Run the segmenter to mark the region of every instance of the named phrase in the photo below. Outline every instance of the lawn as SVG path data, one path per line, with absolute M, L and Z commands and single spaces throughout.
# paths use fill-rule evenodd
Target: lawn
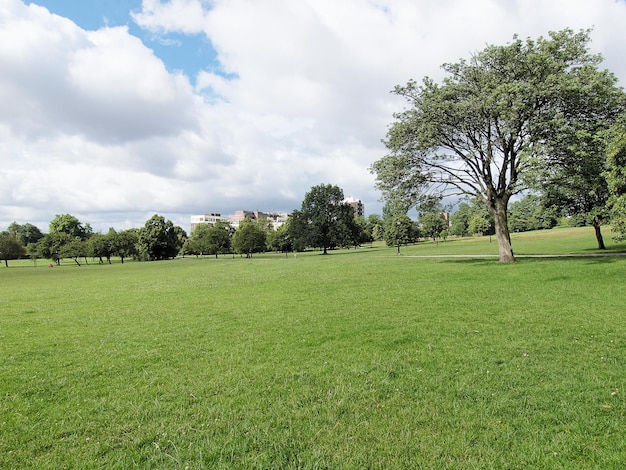
M 252 258 L 182 259 L 166 262 L 76 266 L 69 262 L 59 267 L 15 263 L 0 270 L 0 468 L 559 468 L 619 468 L 626 459 L 623 425 L 626 414 L 626 329 L 624 321 L 626 258 L 522 258 L 515 264 L 500 264 L 493 258 L 417 258 L 455 245 L 457 254 L 476 246 L 475 255 L 492 247 L 485 238 L 402 247 L 403 256 L 384 246 L 332 252 L 327 257 L 315 252 L 288 257 L 269 255 Z M 576 231 L 551 238 L 551 231 L 514 235 L 516 254 L 540 246 L 547 252 L 584 252 L 594 246 L 593 232 Z

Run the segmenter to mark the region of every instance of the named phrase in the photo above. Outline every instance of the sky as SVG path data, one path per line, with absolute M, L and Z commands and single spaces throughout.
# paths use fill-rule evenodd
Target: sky
M 227 215 L 239 209 L 285 212 L 300 208 L 305 194 L 315 185 L 332 184 L 364 202 L 366 216 L 383 210 L 369 166 L 386 154 L 383 140 L 395 112 L 403 110 L 405 103 L 389 91 L 411 79 L 444 78 L 440 65 L 466 58 L 492 44 L 507 44 L 515 35 L 535 38 L 568 27 L 575 30 L 593 28 L 591 50 L 605 56 L 604 66 L 626 84 L 626 0 L 25 0 L 0 0 L 0 231 L 13 222 L 32 223 L 45 232 L 56 214 L 71 214 L 97 231 L 141 227 L 153 214 L 161 214 L 189 232 L 190 216 L 214 211 Z

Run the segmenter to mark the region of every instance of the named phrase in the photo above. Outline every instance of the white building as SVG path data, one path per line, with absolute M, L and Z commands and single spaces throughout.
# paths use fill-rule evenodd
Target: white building
M 191 228 L 190 233 L 192 233 L 197 226 L 201 224 L 210 225 L 214 225 L 218 222 L 227 222 L 230 220 L 226 217 L 222 217 L 220 213 L 208 213 L 201 215 L 195 215 L 191 216 Z

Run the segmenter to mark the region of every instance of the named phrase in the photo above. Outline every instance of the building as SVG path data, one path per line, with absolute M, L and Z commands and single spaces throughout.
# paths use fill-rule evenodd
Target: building
M 350 205 L 353 208 L 354 212 L 354 218 L 364 216 L 364 206 L 363 202 L 359 199 L 358 199 L 351 197 L 347 197 L 343 202 Z
M 228 220 L 234 228 L 238 228 L 240 222 L 247 218 L 253 220 L 260 220 L 265 219 L 270 220 L 274 229 L 278 229 L 288 219 L 289 215 L 285 213 L 278 213 L 274 212 L 268 213 L 257 211 L 238 210 L 233 214 L 228 216 Z
M 220 213 L 205 213 L 207 214 L 191 216 L 191 224 L 190 233 L 192 233 L 197 226 L 201 224 L 209 225 L 213 226 L 218 222 L 227 222 L 230 220 L 226 217 L 222 217 Z

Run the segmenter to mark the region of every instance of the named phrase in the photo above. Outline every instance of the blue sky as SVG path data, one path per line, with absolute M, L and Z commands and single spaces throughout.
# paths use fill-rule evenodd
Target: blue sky
M 131 16 L 131 12 L 137 13 L 141 11 L 142 2 L 138 0 L 38 0 L 24 2 L 28 4 L 33 3 L 47 8 L 50 12 L 70 19 L 80 27 L 87 30 L 96 30 L 104 27 L 127 26 L 129 33 L 137 37 L 163 61 L 170 71 L 181 70 L 193 81 L 200 70 L 205 69 L 220 71 L 219 65 L 216 61 L 216 53 L 207 37 L 201 34 L 183 34 L 175 32 L 165 32 L 158 34 L 144 30 L 137 25 Z
M 567 27 L 577 30 L 593 27 L 591 48 L 605 56 L 605 66 L 626 84 L 626 2 L 609 0 L 44 0 L 0 0 L 0 231 L 12 222 L 32 223 L 45 230 L 56 214 L 70 213 L 96 229 L 140 227 L 157 212 L 188 230 L 191 215 L 217 211 L 226 215 L 240 209 L 289 212 L 300 207 L 305 193 L 314 185 L 331 183 L 364 202 L 366 215 L 383 211 L 369 166 L 386 154 L 381 140 L 403 102 L 389 92 L 394 86 L 428 76 L 439 81 L 444 75 L 439 65 L 465 58 L 489 44 L 505 44 L 515 35 L 534 38 Z

